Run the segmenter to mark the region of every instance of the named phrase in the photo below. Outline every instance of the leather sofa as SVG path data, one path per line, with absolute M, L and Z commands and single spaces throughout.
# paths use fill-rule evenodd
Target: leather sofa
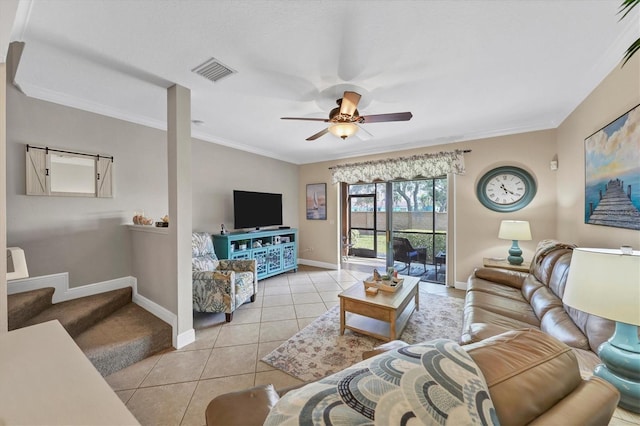
M 465 301 L 461 344 L 474 343 L 509 330 L 528 328 L 539 329 L 573 348 L 592 352 L 592 359 L 601 343 L 609 339 L 613 333 L 615 326 L 614 322 L 575 309 L 563 304 L 562 299 L 570 265 L 573 246 L 553 240 L 543 240 L 538 245 L 532 261 L 530 272 L 525 273 L 496 268 L 477 268 L 468 280 Z
M 613 414 L 620 395 L 612 385 L 595 376 L 585 380 L 581 377 L 575 355 L 571 348 L 546 334 L 534 329 L 511 331 L 462 347 L 481 371 L 495 409 L 492 413 L 501 424 L 510 425 L 523 424 L 546 425 L 570 424 L 593 425 L 607 424 Z M 311 383 L 300 388 L 278 393 L 270 384 L 238 392 L 221 395 L 211 401 L 206 410 L 207 425 L 262 425 L 272 410 L 277 411 L 280 404 L 287 404 L 293 401 L 300 404 L 300 396 Z M 409 348 L 413 346 L 396 342 L 382 346 L 377 355 L 355 365 L 354 369 L 362 369 L 375 359 L 382 366 L 388 361 L 384 359 L 404 346 Z M 294 423 L 311 422 L 311 418 L 300 415 Z M 303 398 L 304 412 L 310 414 L 309 408 Z M 333 376 L 329 376 L 326 381 L 330 383 Z M 386 352 L 390 348 L 396 348 Z

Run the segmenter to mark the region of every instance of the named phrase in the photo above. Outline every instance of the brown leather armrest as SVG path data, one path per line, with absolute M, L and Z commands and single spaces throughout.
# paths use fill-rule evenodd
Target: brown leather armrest
M 501 284 L 520 289 L 528 273 L 496 268 L 488 268 L 483 267 L 475 269 L 474 273 L 475 277 Z
M 205 413 L 207 426 L 242 426 L 263 425 L 270 411 L 280 398 L 272 384 L 255 387 L 241 391 L 229 393 L 217 396 L 208 404 Z
M 619 400 L 619 393 L 616 388 L 604 380 L 598 377 L 593 377 L 584 381 L 570 394 L 549 410 L 530 423 L 530 425 L 542 426 L 545 425 L 552 426 L 569 423 L 579 425 L 604 425 L 608 424 L 613 415 Z

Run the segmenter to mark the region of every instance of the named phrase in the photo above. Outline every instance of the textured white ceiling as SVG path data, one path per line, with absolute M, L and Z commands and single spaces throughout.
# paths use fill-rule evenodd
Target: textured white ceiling
M 10 39 L 27 43 L 15 79 L 27 95 L 147 125 L 166 129 L 166 88 L 177 83 L 192 90 L 192 118 L 204 123 L 192 126 L 192 136 L 295 163 L 305 163 L 556 127 L 619 62 L 627 46 L 640 35 L 640 17 L 638 12 L 619 23 L 618 7 L 622 0 L 403 1 L 159 0 L 21 0 Z M 322 129 L 325 123 L 279 120 L 284 116 L 326 118 L 345 88 L 363 94 L 358 108 L 362 115 L 411 111 L 414 119 L 408 122 L 364 124 L 365 131 L 344 141 L 330 134 L 310 143 L 304 139 Z M 190 71 L 212 56 L 238 72 L 214 84 Z

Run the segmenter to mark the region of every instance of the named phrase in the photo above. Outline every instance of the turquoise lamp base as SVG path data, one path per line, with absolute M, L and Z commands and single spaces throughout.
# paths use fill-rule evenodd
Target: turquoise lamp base
M 521 265 L 523 262 L 522 251 L 519 247 L 518 242 L 518 240 L 512 240 L 512 245 L 510 249 L 509 250 L 509 255 L 507 259 L 510 264 L 515 265 Z
M 637 326 L 624 323 L 617 322 L 613 336 L 599 347 L 598 354 L 603 363 L 598 365 L 594 371 L 594 375 L 602 378 L 616 387 L 622 395 L 618 406 L 636 413 L 640 413 L 640 343 Z

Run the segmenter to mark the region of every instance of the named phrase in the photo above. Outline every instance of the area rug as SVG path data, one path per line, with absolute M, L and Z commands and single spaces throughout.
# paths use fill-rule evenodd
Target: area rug
M 303 381 L 314 381 L 341 370 L 362 360 L 363 353 L 382 343 L 380 340 L 347 330 L 342 337 L 339 333 L 339 307 L 335 306 L 263 358 L 263 361 Z M 417 343 L 437 338 L 448 338 L 457 342 L 461 336 L 463 299 L 448 297 L 426 292 L 420 288 L 420 308 L 412 314 L 400 338 L 407 343 Z

